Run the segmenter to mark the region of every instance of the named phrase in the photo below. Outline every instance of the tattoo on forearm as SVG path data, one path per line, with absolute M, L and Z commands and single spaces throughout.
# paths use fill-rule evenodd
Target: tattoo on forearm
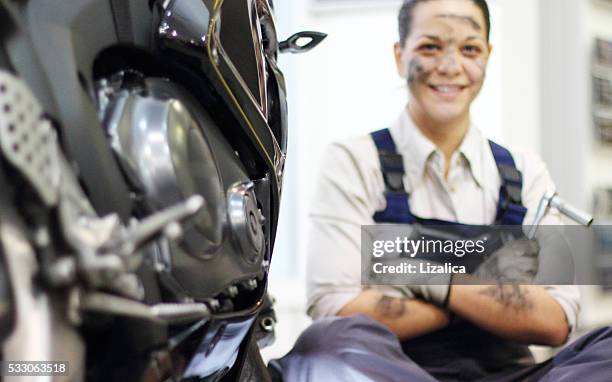
M 385 316 L 389 318 L 398 318 L 406 314 L 408 310 L 407 307 L 407 299 L 401 298 L 395 298 L 388 296 L 382 295 L 376 305 L 376 311 Z
M 506 307 L 511 308 L 517 311 L 526 311 L 533 308 L 533 303 L 528 295 L 529 293 L 527 289 L 523 288 L 519 285 L 513 284 L 509 285 L 499 284 L 490 286 L 480 292 L 483 295 L 489 296 L 499 303 Z

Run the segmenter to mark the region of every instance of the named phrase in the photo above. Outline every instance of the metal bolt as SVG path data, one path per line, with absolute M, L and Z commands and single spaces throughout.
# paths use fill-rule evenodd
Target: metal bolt
M 50 282 L 54 285 L 64 285 L 68 284 L 74 280 L 76 276 L 76 263 L 73 257 L 63 257 L 53 262 L 49 268 L 48 275 Z
M 262 261 L 262 267 L 266 272 L 269 269 L 270 265 L 270 264 L 269 260 L 266 260 Z
M 250 291 L 257 289 L 258 283 L 256 279 L 251 279 L 243 282 L 242 285 L 244 288 Z
M 50 240 L 49 233 L 47 229 L 43 227 L 41 227 L 36 230 L 35 235 L 35 243 L 36 243 L 38 247 L 46 247 L 50 244 Z
M 208 302 L 210 306 L 211 311 L 217 311 L 220 307 L 221 306 L 219 300 L 215 299 L 213 299 Z
M 231 286 L 227 288 L 226 293 L 230 298 L 236 297 L 238 294 L 238 288 L 235 286 Z
M 260 322 L 260 326 L 262 330 L 268 333 L 273 332 L 275 327 L 276 322 L 275 321 L 272 317 L 266 316 L 268 317 L 263 317 Z

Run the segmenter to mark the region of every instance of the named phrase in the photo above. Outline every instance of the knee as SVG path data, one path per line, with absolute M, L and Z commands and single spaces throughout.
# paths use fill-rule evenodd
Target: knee
M 594 346 L 598 347 L 603 345 L 607 346 L 612 340 L 612 327 L 603 327 L 592 331 L 584 335 L 568 346 L 568 348 L 574 351 L 582 351 Z
M 598 337 L 598 339 L 603 340 L 612 340 L 612 326 L 608 326 L 600 329 Z
M 307 353 L 311 351 L 334 351 L 339 346 L 347 346 L 356 341 L 362 338 L 370 336 L 374 333 L 383 333 L 388 330 L 371 318 L 364 315 L 356 315 L 347 317 L 329 317 L 316 321 L 304 330 L 296 342 L 293 350 L 302 353 Z
M 607 340 L 612 339 L 612 327 L 608 326 L 609 327 L 602 327 L 591 332 L 590 336 L 594 341 L 595 342 L 602 340 Z
M 328 317 L 315 321 L 302 332 L 295 343 L 293 351 L 304 354 L 313 351 L 317 351 L 319 352 L 323 349 L 329 349 L 330 344 L 334 338 L 334 331 L 332 328 L 337 321 L 343 319 L 339 317 Z

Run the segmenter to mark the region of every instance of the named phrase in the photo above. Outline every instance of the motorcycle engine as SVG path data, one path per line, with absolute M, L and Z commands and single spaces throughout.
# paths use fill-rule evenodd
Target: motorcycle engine
M 178 84 L 162 78 L 147 78 L 134 71 L 123 71 L 100 83 L 98 90 L 103 118 L 113 149 L 136 198 L 145 209 L 156 211 L 175 204 L 194 194 L 203 196 L 206 204 L 183 231 L 181 239 L 159 247 L 156 267 L 165 269 L 180 285 L 186 294 L 202 299 L 209 298 L 230 288 L 239 280 L 253 288 L 263 271 L 262 264 L 265 250 L 264 219 L 254 192 L 254 183 L 249 179 L 237 154 L 228 143 L 213 120 L 188 92 Z

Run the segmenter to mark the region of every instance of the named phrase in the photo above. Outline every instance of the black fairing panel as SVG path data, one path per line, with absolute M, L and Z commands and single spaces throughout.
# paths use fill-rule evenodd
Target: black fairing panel
M 34 50 L 34 48 L 28 32 L 19 21 L 19 13 L 17 8 L 5 1 L 0 1 L 0 35 L 2 68 L 17 74 L 28 82 L 30 88 L 37 97 L 46 111 L 54 115 L 57 111 L 55 100 L 51 94 L 51 90 L 39 59 Z
M 256 99 L 261 102 L 258 96 L 259 92 L 259 80 L 257 76 L 257 64 L 255 58 L 255 50 L 253 44 L 248 2 L 224 1 L 221 9 L 223 21 L 221 23 L 220 37 L 223 48 L 229 57 L 231 61 L 241 75 L 249 89 Z
M 212 87 L 234 118 L 233 123 L 224 125 L 224 134 L 246 134 L 244 141 L 254 144 L 254 148 L 258 155 L 252 165 L 247 161 L 247 169 L 252 177 L 262 177 L 271 172 L 273 184 L 276 180 L 276 169 L 280 159 L 279 145 L 263 114 L 258 81 L 261 77 L 252 56 L 255 51 L 254 31 L 251 27 L 256 2 L 249 0 L 233 0 L 217 1 L 215 8 L 200 0 L 175 0 L 170 2 L 162 17 L 160 30 L 155 41 L 162 54 L 188 61 L 195 59 L 199 62 L 199 71 L 206 76 Z M 207 22 L 207 35 L 201 35 Z M 194 20 L 202 20 L 195 24 Z
M 120 43 L 135 44 L 141 46 L 150 46 L 152 36 L 151 29 L 151 12 L 148 0 L 109 0 L 115 23 L 118 39 Z
M 126 221 L 130 215 L 131 207 L 128 192 L 106 140 L 93 99 L 92 78 L 92 67 L 97 54 L 104 48 L 117 43 L 117 37 L 110 5 L 104 1 L 84 0 L 57 1 L 47 0 L 37 0 L 23 3 L 19 11 L 26 20 L 38 60 L 44 63 L 41 67 L 50 87 L 50 94 L 57 102 L 57 112 L 51 116 L 59 122 L 64 145 L 69 155 L 78 165 L 79 174 L 94 206 L 101 215 L 116 212 Z M 20 57 L 17 51 L 9 49 L 9 56 Z M 116 192 L 108 192 L 108 185 L 113 185 L 111 189 Z M 97 160 L 89 160 L 93 155 Z
M 286 122 L 282 114 L 287 111 L 284 103 L 276 104 L 269 109 L 279 118 L 275 121 L 276 135 L 268 125 L 257 102 L 258 87 L 257 66 L 253 59 L 254 45 L 250 17 L 255 5 L 255 1 L 219 1 L 215 9 L 199 0 L 172 0 L 161 17 L 160 30 L 156 42 L 164 56 L 170 57 L 183 63 L 192 70 L 198 70 L 205 76 L 208 87 L 228 110 L 211 114 L 217 126 L 204 129 L 212 131 L 217 129 L 231 142 L 245 166 L 246 174 L 251 180 L 256 180 L 256 193 L 267 221 L 265 231 L 268 250 L 265 260 L 269 260 L 270 250 L 273 240 L 278 212 L 279 190 L 277 171 L 283 166 L 278 164 L 285 144 L 283 126 Z M 235 268 L 231 266 L 232 257 L 214 259 L 215 263 L 204 264 L 213 282 L 210 286 L 189 274 L 188 270 L 196 265 L 199 260 L 186 257 L 175 259 L 174 272 L 182 282 L 189 280 L 190 285 L 183 285 L 190 290 L 210 290 L 213 285 L 220 286 L 231 280 Z M 271 74 L 275 75 L 270 81 L 271 86 L 280 97 L 284 97 L 284 80 L 275 65 L 271 65 Z M 236 160 L 232 153 L 218 163 L 231 163 Z M 206 103 L 207 110 L 219 110 L 218 106 L 213 103 Z M 231 248 L 220 249 L 221 253 L 228 254 Z M 251 273 L 257 269 L 249 266 L 243 272 L 251 267 Z

